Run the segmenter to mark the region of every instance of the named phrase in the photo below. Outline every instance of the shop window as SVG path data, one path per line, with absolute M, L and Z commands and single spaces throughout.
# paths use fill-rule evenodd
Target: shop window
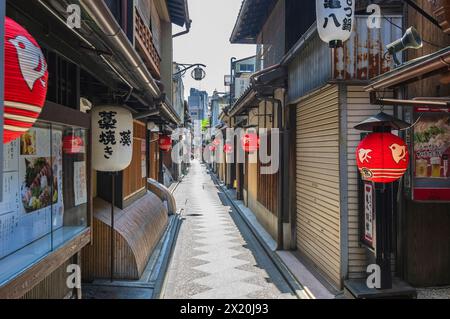
M 12 279 L 18 274 L 66 243 L 82 232 L 87 226 L 88 198 L 87 194 L 86 145 L 86 130 L 78 128 L 39 123 L 35 127 L 18 139 L 4 145 L 3 176 L 4 187 L 3 192 L 3 200 L 0 204 L 0 286 Z

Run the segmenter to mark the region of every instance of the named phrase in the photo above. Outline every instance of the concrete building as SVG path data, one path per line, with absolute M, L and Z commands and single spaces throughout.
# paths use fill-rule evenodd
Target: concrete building
M 208 117 L 208 93 L 205 91 L 201 91 L 194 88 L 191 88 L 190 93 L 188 100 L 189 111 L 192 119 L 193 121 L 198 120 L 200 121 Z

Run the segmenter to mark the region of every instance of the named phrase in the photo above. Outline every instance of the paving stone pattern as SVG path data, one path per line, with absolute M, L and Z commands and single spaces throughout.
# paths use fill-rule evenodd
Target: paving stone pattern
M 171 263 L 167 275 L 163 298 L 174 299 L 261 299 L 295 298 L 295 295 L 240 217 L 232 208 L 226 205 L 225 197 L 216 186 L 207 172 L 206 167 L 195 160 L 192 164 L 189 174 L 178 187 L 175 193 L 177 208 L 183 210 L 183 220 Z

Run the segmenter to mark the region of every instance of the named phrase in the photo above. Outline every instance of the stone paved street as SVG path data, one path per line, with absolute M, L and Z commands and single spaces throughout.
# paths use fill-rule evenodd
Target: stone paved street
M 178 208 L 183 210 L 183 220 L 172 260 L 170 264 L 162 297 L 168 299 L 226 299 L 235 298 L 239 299 L 256 298 L 260 299 L 269 298 L 295 298 L 295 295 L 280 273 L 240 217 L 227 203 L 224 196 L 208 174 L 206 168 L 198 162 L 194 160 L 189 174 L 179 186 L 175 193 Z

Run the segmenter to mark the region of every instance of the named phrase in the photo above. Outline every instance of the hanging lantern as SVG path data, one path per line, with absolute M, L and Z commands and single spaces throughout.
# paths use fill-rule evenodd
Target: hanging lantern
M 231 144 L 227 143 L 225 144 L 223 149 L 226 154 L 230 154 L 233 153 L 233 146 Z
M 316 7 L 317 27 L 320 38 L 325 42 L 329 44 L 331 48 L 342 47 L 343 43 L 349 39 L 353 30 L 354 22 L 355 0 L 316 0 Z
M 260 139 L 256 133 L 246 133 L 241 139 L 241 145 L 245 152 L 250 152 L 248 153 L 254 152 L 258 150 L 260 146 Z
M 103 172 L 113 172 L 122 171 L 130 165 L 132 159 L 133 147 L 133 120 L 131 112 L 125 108 L 118 106 L 108 106 L 95 107 L 92 111 L 92 144 L 93 156 L 92 161 L 93 165 L 93 169 Z
M 4 60 L 5 64 L 4 93 L 4 136 L 3 143 L 7 143 L 18 138 L 29 130 L 33 125 L 39 116 L 46 99 L 48 83 L 48 75 L 47 64 L 43 52 L 34 38 L 21 26 L 10 18 L 5 18 Z
M 199 66 L 197 66 L 191 73 L 192 78 L 197 81 L 199 81 L 203 80 L 206 76 L 206 72 Z
M 63 139 L 63 150 L 65 154 L 75 154 L 82 153 L 84 149 L 84 142 L 82 138 L 73 134 L 72 134 L 65 136 Z
M 172 140 L 170 136 L 166 135 L 161 135 L 159 141 L 159 146 L 162 151 L 169 152 L 172 148 Z
M 209 145 L 209 151 L 211 152 L 215 152 L 217 149 L 218 148 L 214 145 Z
M 213 140 L 212 144 L 216 146 L 218 146 L 222 143 L 221 142 L 220 140 L 216 138 L 216 139 Z
M 364 180 L 380 183 L 391 183 L 401 178 L 407 170 L 409 162 L 409 156 L 408 147 L 404 141 L 396 135 L 389 133 L 371 133 L 361 141 L 356 150 L 357 164 L 358 167 Z

